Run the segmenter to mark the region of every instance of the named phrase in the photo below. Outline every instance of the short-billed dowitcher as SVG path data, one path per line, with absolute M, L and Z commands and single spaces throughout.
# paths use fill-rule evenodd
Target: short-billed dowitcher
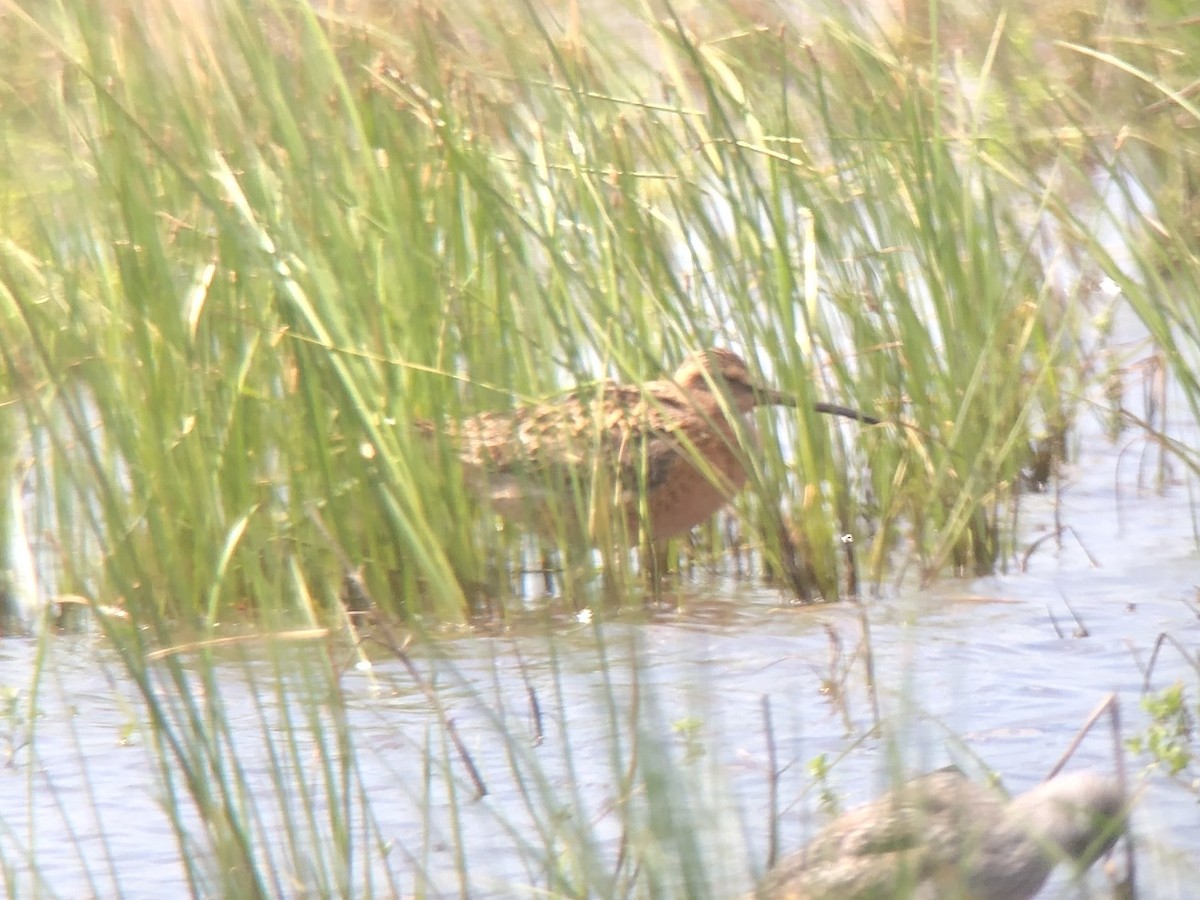
M 935 898 L 970 898 L 974 900 L 1026 900 L 1037 894 L 1058 862 L 1070 862 L 1080 873 L 1109 851 L 1126 826 L 1127 803 L 1117 779 L 1086 772 L 1058 776 L 1007 802 L 991 789 L 971 782 L 957 770 L 947 769 L 915 779 L 872 802 L 844 814 L 821 830 L 807 847 L 782 859 L 765 877 L 755 896 L 761 900 L 891 900 L 898 897 Z
M 484 413 L 442 426 L 424 422 L 419 427 L 431 436 L 440 430 L 468 472 L 468 483 L 488 497 L 493 511 L 550 537 L 578 535 L 581 528 L 595 541 L 605 534 L 631 542 L 642 536 L 657 544 L 692 529 L 725 506 L 748 479 L 734 417 L 742 417 L 759 405 L 797 406 L 796 398 L 758 384 L 739 355 L 724 349 L 709 349 L 690 355 L 669 379 L 638 385 L 605 381 L 577 389 L 554 401 L 501 412 Z M 842 406 L 818 402 L 817 411 L 875 424 L 878 420 Z

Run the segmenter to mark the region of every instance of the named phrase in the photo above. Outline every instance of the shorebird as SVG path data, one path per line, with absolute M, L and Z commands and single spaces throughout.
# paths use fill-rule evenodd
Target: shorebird
M 742 358 L 725 349 L 709 349 L 691 354 L 670 378 L 638 385 L 606 381 L 580 387 L 557 400 L 500 412 L 488 412 L 443 425 L 424 422 L 417 426 L 433 438 L 439 431 L 467 472 L 467 484 L 487 498 L 494 512 L 550 538 L 583 536 L 598 544 L 606 534 L 629 545 L 640 535 L 656 546 L 701 524 L 727 504 L 747 480 L 744 452 L 738 441 L 738 422 L 757 406 L 797 406 L 795 398 L 757 383 Z M 818 402 L 817 411 L 874 424 L 879 420 L 842 406 Z
M 1079 874 L 1111 849 L 1127 824 L 1127 802 L 1117 779 L 1086 772 L 1058 776 L 1007 802 L 993 790 L 970 782 L 961 772 L 947 768 L 913 780 L 870 803 L 842 815 L 820 831 L 808 846 L 784 858 L 766 875 L 754 896 L 762 900 L 888 900 L 895 898 L 970 898 L 974 900 L 1027 900 L 1037 894 L 1058 862 L 1071 862 Z

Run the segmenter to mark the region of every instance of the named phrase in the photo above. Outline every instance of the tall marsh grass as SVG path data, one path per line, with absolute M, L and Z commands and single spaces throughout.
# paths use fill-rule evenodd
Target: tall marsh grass
M 732 345 L 781 390 L 856 406 L 885 424 L 833 426 L 805 409 L 761 416 L 762 446 L 734 529 L 721 519 L 677 547 L 673 563 L 727 566 L 725 550 L 750 543 L 802 598 L 864 592 L 887 579 L 994 570 L 1011 559 L 1016 494 L 1052 477 L 1095 370 L 1080 348 L 1112 301 L 1082 286 L 1108 277 L 1146 323 L 1196 408 L 1195 106 L 1185 90 L 1196 34 L 1150 3 L 1144 21 L 1083 15 L 1081 29 L 1013 11 L 986 17 L 938 3 L 916 31 L 865 24 L 835 10 L 794 16 L 768 6 L 614 7 L 603 17 L 535 5 L 211 2 L 7 3 L 0 8 L 7 72 L 0 85 L 0 353 L 4 362 L 0 457 L 10 467 L 34 450 L 27 483 L 43 498 L 25 528 L 53 552 L 42 591 L 82 593 L 131 613 L 133 624 L 101 619 L 143 704 L 172 823 L 195 895 L 396 894 L 388 852 L 409 854 L 420 895 L 447 885 L 419 874 L 431 848 L 388 848 L 375 828 L 337 693 L 338 667 L 318 654 L 251 675 L 253 692 L 296 679 L 328 703 L 294 707 L 284 694 L 258 706 L 274 810 L 257 809 L 212 668 L 145 655 L 186 635 L 210 638 L 231 621 L 277 628 L 337 626 L 345 584 L 359 585 L 386 615 L 421 631 L 522 607 L 529 598 L 527 571 L 546 551 L 481 510 L 443 446 L 431 449 L 414 426 L 545 398 L 578 381 L 658 378 L 692 348 Z M 630 713 L 610 699 L 621 842 L 615 866 L 584 809 L 567 816 L 559 783 L 521 749 L 504 714 L 487 722 L 508 753 L 533 831 L 502 821 L 540 887 L 556 895 L 707 895 L 705 852 L 686 825 L 703 813 L 659 738 L 653 704 Z M 450 809 L 466 800 L 450 726 L 427 736 L 425 790 L 448 788 Z M 641 598 L 635 567 L 611 552 L 603 562 L 623 598 Z M 469 894 L 471 855 L 451 828 L 459 892 Z M 571 603 L 593 587 L 567 567 Z
M 349 560 L 387 611 L 453 621 L 503 603 L 536 552 L 481 513 L 448 456 L 428 453 L 412 424 L 511 406 L 599 376 L 652 379 L 697 345 L 731 344 L 800 398 L 846 401 L 892 424 L 835 430 L 812 414 L 772 415 L 740 520 L 751 543 L 809 573 L 798 594 L 827 596 L 914 566 L 924 580 L 947 568 L 985 573 L 1011 556 L 1010 505 L 1039 448 L 1058 448 L 1078 405 L 1077 307 L 1055 274 L 1044 241 L 1054 213 L 1075 209 L 1044 173 L 1087 165 L 1090 123 L 1050 129 L 1058 107 L 1001 76 L 1024 51 L 1000 17 L 986 51 L 942 67 L 937 45 L 903 44 L 838 17 L 797 26 L 720 10 L 696 19 L 619 10 L 614 23 L 531 8 L 406 8 L 142 4 L 10 8 L 5 23 L 27 49 L 15 66 L 25 97 L 18 134 L 9 137 L 3 336 L 14 420 L 45 432 L 71 486 L 45 530 L 60 530 L 64 587 L 164 614 L 214 621 L 230 610 L 290 609 L 307 618 L 333 606 Z M 1032 127 L 1018 140 L 1003 112 L 1027 96 Z M 67 525 L 83 521 L 102 549 L 81 554 Z M 719 553 L 728 533 L 720 528 L 694 546 Z

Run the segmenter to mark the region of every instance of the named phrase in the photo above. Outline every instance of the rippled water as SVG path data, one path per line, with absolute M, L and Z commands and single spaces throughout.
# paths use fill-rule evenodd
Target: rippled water
M 537 827 L 550 803 L 524 799 L 491 717 L 503 713 L 531 772 L 537 771 L 616 854 L 619 828 L 607 811 L 616 800 L 614 780 L 632 749 L 628 713 L 635 701 L 659 707 L 642 719 L 672 732 L 657 743 L 674 749 L 673 764 L 695 793 L 686 800 L 705 827 L 697 837 L 714 880 L 731 897 L 748 886 L 767 855 L 769 804 L 762 700 L 769 699 L 780 766 L 781 844 L 793 848 L 822 820 L 807 763 L 822 754 L 833 765 L 828 785 L 845 805 L 869 798 L 885 786 L 892 753 L 912 772 L 976 758 L 999 773 L 1010 790 L 1023 790 L 1042 778 L 1088 715 L 1111 690 L 1120 696 L 1126 736 L 1146 727 L 1138 706 L 1143 666 L 1159 633 L 1168 632 L 1190 649 L 1200 645 L 1196 592 L 1200 571 L 1187 486 L 1172 484 L 1161 494 L 1137 490 L 1135 469 L 1092 435 L 1067 480 L 1060 519 L 1073 533 L 1032 553 L 1027 572 L 970 581 L 943 581 L 930 591 L 906 590 L 867 602 L 866 613 L 887 738 L 869 735 L 873 719 L 861 653 L 862 629 L 854 606 L 787 608 L 773 592 L 740 584 L 716 585 L 670 617 L 507 636 L 458 638 L 417 654 L 415 664 L 431 680 L 490 793 L 479 801 L 427 698 L 397 661 L 380 658 L 371 671 L 351 670 L 341 679 L 356 761 L 379 841 L 393 848 L 385 860 L 372 853 L 376 891 L 409 893 L 421 871 L 433 895 L 460 893 L 456 846 L 465 852 L 469 896 L 515 896 L 542 882 Z M 11 762 L 0 771 L 0 856 L 18 894 L 33 894 L 29 858 L 52 895 L 161 897 L 186 889 L 180 852 L 162 804 L 164 789 L 136 692 L 104 650 L 90 640 L 53 640 L 40 678 L 33 677 L 37 644 L 21 641 L 0 642 L 0 686 L 16 698 L 0 728 Z M 284 699 L 311 691 L 301 677 L 264 659 L 240 660 L 219 668 L 220 691 L 238 758 L 251 785 L 261 785 L 260 826 L 269 835 L 279 819 L 271 773 L 286 745 L 281 718 L 306 706 L 280 701 L 275 686 L 284 679 Z M 1200 857 L 1200 819 L 1196 799 L 1161 776 L 1152 776 L 1135 818 L 1142 897 L 1194 897 L 1193 862 Z M 1027 498 L 1021 528 L 1030 543 L 1054 527 L 1052 496 Z M 1113 769 L 1113 748 L 1106 729 L 1087 736 L 1071 765 Z M 820 687 L 830 675 L 830 633 L 840 638 L 847 675 L 842 707 Z M 293 770 L 318 786 L 316 742 L 301 726 Z M 1166 653 L 1156 667 L 1154 686 L 1196 678 L 1176 653 Z M 533 746 L 529 687 L 543 710 L 544 741 Z M 293 809 L 324 808 L 321 796 L 292 798 Z M 304 896 L 304 887 L 280 881 L 271 892 Z M 324 651 L 303 644 L 287 652 L 294 659 Z M 36 718 L 29 720 L 30 690 L 37 684 Z M 1087 630 L 1078 637 L 1068 603 Z M 438 762 L 425 771 L 430 748 Z M 286 850 L 274 850 L 286 870 Z
M 1058 518 L 1052 494 L 1024 497 L 1020 528 L 1025 547 L 1064 524 L 1062 542 L 1044 541 L 1029 555 L 1027 571 L 968 581 L 943 580 L 927 591 L 905 586 L 866 601 L 864 609 L 884 728 L 875 734 L 859 608 L 850 605 L 792 608 L 771 590 L 745 582 L 715 582 L 687 596 L 679 614 L 549 629 L 527 626 L 503 637 L 463 636 L 412 649 L 414 665 L 435 689 L 440 712 L 394 656 L 380 652 L 370 670 L 349 667 L 340 679 L 341 703 L 332 703 L 328 683 L 313 675 L 327 650 L 315 644 L 289 646 L 280 656 L 243 648 L 218 665 L 209 699 L 229 722 L 225 759 L 236 759 L 247 782 L 256 844 L 275 864 L 271 895 L 315 896 L 305 869 L 321 861 L 291 858 L 282 822 L 301 823 L 297 846 L 332 841 L 321 764 L 333 732 L 308 729 L 306 715 L 326 723 L 341 712 L 351 726 L 356 784 L 348 811 L 359 850 L 348 893 L 457 895 L 528 896 L 545 881 L 545 845 L 570 846 L 567 829 L 580 822 L 612 859 L 619 853 L 618 783 L 634 757 L 644 766 L 665 751 L 664 767 L 685 789 L 675 798 L 719 896 L 735 896 L 751 885 L 768 855 L 770 804 L 764 702 L 770 707 L 780 780 L 780 847 L 791 850 L 823 822 L 809 762 L 823 756 L 831 767 L 826 786 L 845 807 L 874 796 L 888 784 L 895 766 L 914 773 L 954 762 L 978 773 L 981 765 L 997 771 L 1011 791 L 1025 790 L 1045 776 L 1093 709 L 1112 691 L 1119 695 L 1125 737 L 1144 730 L 1148 720 L 1139 707 L 1145 666 L 1158 635 L 1171 634 L 1194 656 L 1200 644 L 1199 559 L 1193 485 L 1182 479 L 1152 491 L 1139 483 L 1143 444 L 1135 437 L 1110 445 L 1094 423 L 1084 423 L 1078 458 L 1064 479 Z M 162 897 L 186 892 L 185 856 L 204 854 L 203 844 L 183 854 L 166 811 L 168 791 L 140 694 L 108 647 L 88 638 L 0 641 L 0 780 L 0 884 L 15 895 Z M 1148 778 L 1135 815 L 1139 889 L 1143 898 L 1193 898 L 1200 850 L 1200 807 L 1195 796 L 1157 773 Z M 1113 770 L 1113 743 L 1105 727 L 1086 737 L 1070 765 Z M 1172 649 L 1156 663 L 1152 688 L 1183 680 L 1194 705 L 1197 673 Z M 481 801 L 442 723 L 449 716 L 489 793 Z M 175 695 L 161 665 L 157 694 L 169 705 Z M 1044 896 L 1076 896 L 1062 878 Z M 540 705 L 542 740 L 536 744 L 532 695 Z M 1173 433 L 1194 445 L 1196 429 L 1180 424 Z M 182 825 L 197 834 L 195 815 L 183 812 Z M 510 751 L 498 736 L 502 727 L 515 737 Z

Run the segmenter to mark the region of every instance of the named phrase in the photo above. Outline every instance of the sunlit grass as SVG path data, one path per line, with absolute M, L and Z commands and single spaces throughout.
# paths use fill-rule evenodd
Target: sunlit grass
M 546 397 L 580 379 L 661 377 L 689 348 L 730 344 L 801 398 L 851 402 L 891 424 L 838 430 L 811 414 L 773 416 L 742 510 L 745 535 L 774 561 L 802 556 L 804 598 L 890 577 L 897 548 L 928 579 L 947 568 L 985 573 L 1012 553 L 1004 522 L 1035 443 L 1061 434 L 1073 417 L 1068 336 L 1077 325 L 1037 243 L 1045 224 L 1044 149 L 1029 157 L 996 145 L 986 105 L 996 46 L 974 72 L 930 76 L 929 61 L 830 19 L 807 41 L 723 14 L 701 23 L 675 17 L 626 23 L 639 40 L 614 46 L 594 20 L 557 25 L 548 11 L 404 13 L 372 20 L 287 5 L 179 10 L 152 5 L 112 21 L 69 6 L 57 20 L 17 17 L 63 73 L 39 106 L 44 131 L 69 135 L 67 156 L 50 164 L 74 188 L 48 203 L 36 193 L 10 205 L 45 237 L 6 268 L 8 366 L 20 398 L 26 418 L 58 435 L 55 442 L 104 546 L 104 565 L 70 573 L 71 587 L 171 614 L 304 606 L 286 573 L 303 572 L 318 611 L 334 605 L 349 562 L 387 610 L 451 620 L 503 603 L 531 550 L 491 527 L 446 455 L 428 454 L 412 425 Z
M 679 570 L 734 569 L 746 547 L 799 599 L 832 599 L 896 579 L 994 571 L 1012 558 L 1017 494 L 1052 477 L 1099 365 L 1081 349 L 1115 301 L 1083 286 L 1108 277 L 1145 324 L 1197 412 L 1194 161 L 1196 125 L 1186 29 L 1113 23 L 1086 18 L 1043 43 L 1044 19 L 957 14 L 918 35 L 828 16 L 790 23 L 779 11 L 614 9 L 611 22 L 528 5 L 360 6 L 146 2 L 4 6 L 5 45 L 20 48 L 0 89 L 6 127 L 0 148 L 0 350 L 4 363 L 0 461 L 34 455 L 28 483 L 44 498 L 30 529 L 55 550 L 45 592 L 79 592 L 134 615 L 103 626 L 139 689 L 169 811 L 195 894 L 284 895 L 299 882 L 322 894 L 394 893 L 336 697 L 340 670 L 318 655 L 293 654 L 255 682 L 269 701 L 256 708 L 276 797 L 253 800 L 213 670 L 182 653 L 148 661 L 147 654 L 186 640 L 201 648 L 235 623 L 272 631 L 341 626 L 346 585 L 360 586 L 386 620 L 430 630 L 505 616 L 538 601 L 528 569 L 557 556 L 563 606 L 587 607 L 600 592 L 637 604 L 648 594 L 634 556 L 604 545 L 594 554 L 501 527 L 465 483 L 450 451 L 414 426 L 547 399 L 576 382 L 662 378 L 690 349 L 731 346 L 772 384 L 803 399 L 800 409 L 757 414 L 762 443 L 733 528 L 723 517 L 673 547 L 667 559 Z M 504 822 L 548 891 L 648 897 L 664 883 L 705 895 L 705 856 L 680 823 L 699 815 L 652 706 L 630 713 L 610 698 L 613 768 L 625 853 L 615 865 L 584 812 L 562 821 L 563 791 L 520 746 L 504 716 L 489 721 L 522 788 L 533 833 Z M 459 750 L 448 726 L 425 737 L 422 805 L 447 784 L 449 807 L 469 801 Z M 847 403 L 885 422 L 833 424 L 809 409 L 815 400 Z M 271 683 L 295 678 L 328 704 L 298 705 Z M 457 880 L 469 885 L 471 856 L 451 826 Z M 410 847 L 419 890 L 430 855 Z

